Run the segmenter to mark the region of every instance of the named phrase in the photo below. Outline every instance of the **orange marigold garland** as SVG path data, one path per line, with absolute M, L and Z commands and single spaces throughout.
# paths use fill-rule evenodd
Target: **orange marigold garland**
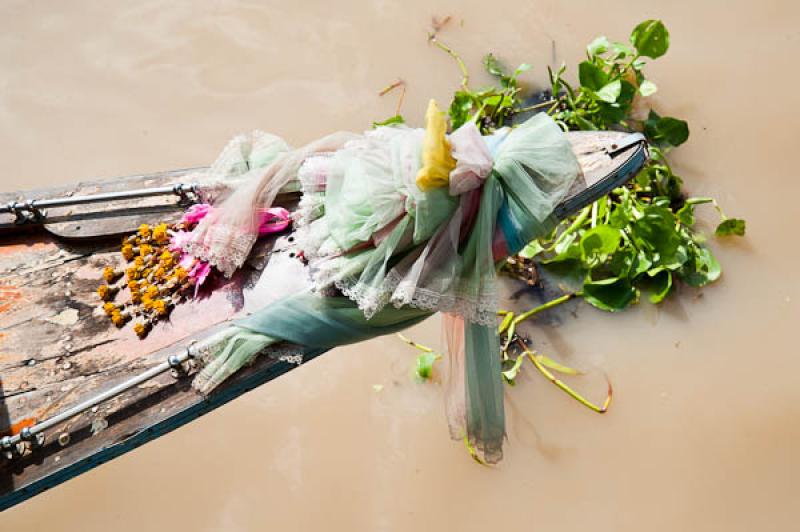
M 96 290 L 103 303 L 103 311 L 117 327 L 123 327 L 129 320 L 134 320 L 133 330 L 138 337 L 144 338 L 159 320 L 167 319 L 175 306 L 185 299 L 197 294 L 198 289 L 212 273 L 211 265 L 183 252 L 183 247 L 190 237 L 189 233 L 213 208 L 206 204 L 197 204 L 188 209 L 179 223 L 170 226 L 164 223 L 153 226 L 142 224 L 134 234 L 127 236 L 122 240 L 120 252 L 127 265 L 122 272 L 110 266 L 104 268 L 102 276 L 105 282 Z M 285 230 L 289 225 L 289 212 L 280 207 L 264 210 L 259 228 L 259 234 L 275 233 Z M 128 294 L 122 303 L 114 303 L 120 293 Z

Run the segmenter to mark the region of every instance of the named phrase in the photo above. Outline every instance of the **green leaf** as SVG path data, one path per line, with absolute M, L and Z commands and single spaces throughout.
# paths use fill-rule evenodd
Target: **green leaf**
M 652 303 L 657 304 L 661 302 L 670 292 L 673 286 L 672 273 L 667 270 L 660 269 L 656 271 L 651 275 L 649 273 L 645 280 L 644 285 L 650 293 L 649 299 Z
M 625 245 L 612 255 L 608 263 L 608 269 L 613 276 L 618 277 L 624 277 L 631 278 L 634 276 L 631 273 L 636 263 L 636 252 L 630 245 Z
M 667 51 L 669 47 L 669 33 L 663 23 L 658 20 L 647 20 L 636 26 L 631 35 L 631 42 L 636 49 L 639 55 L 649 57 L 654 59 L 663 56 Z
M 608 225 L 599 225 L 594 228 L 589 230 L 584 233 L 580 240 L 581 256 L 582 260 L 587 264 L 596 264 L 604 261 L 608 256 L 612 254 L 618 249 L 621 238 L 621 230 Z
M 744 219 L 729 218 L 722 221 L 716 228 L 715 233 L 718 236 L 729 236 L 731 235 L 744 236 L 746 229 L 746 223 Z
M 519 256 L 526 259 L 532 259 L 544 250 L 543 246 L 536 239 L 530 243 L 518 253 Z
M 502 95 L 495 95 L 483 99 L 483 104 L 484 102 L 487 106 L 491 106 L 494 107 L 501 103 L 502 99 Z
M 451 120 L 452 128 L 455 129 L 466 123 L 473 108 L 474 99 L 471 93 L 464 91 L 457 91 L 454 95 L 454 97 L 449 108 L 449 115 Z
M 404 124 L 405 122 L 404 118 L 400 115 L 395 115 L 385 120 L 378 122 L 373 122 L 372 127 L 376 128 L 380 126 L 388 126 L 398 124 Z
M 670 269 L 679 268 L 688 258 L 688 253 L 685 248 L 684 241 L 677 229 L 677 220 L 669 208 L 651 205 L 642 208 L 643 216 L 632 225 L 632 230 L 637 247 L 650 253 L 654 264 Z
M 615 205 L 609 218 L 609 225 L 618 229 L 622 229 L 628 225 L 633 221 L 633 214 L 630 200 L 626 199 Z
M 501 374 L 508 384 L 513 385 L 515 384 L 515 379 L 517 376 L 521 366 L 525 359 L 525 357 L 520 355 L 514 360 L 504 360 L 503 363 L 504 369 Z
M 678 146 L 687 140 L 689 136 L 689 130 L 688 125 L 685 121 L 670 117 L 661 117 L 655 111 L 651 110 L 645 124 L 645 134 L 652 140 L 656 142 L 665 142 L 673 146 Z
M 576 376 L 582 374 L 579 370 L 563 365 L 553 360 L 545 355 L 540 354 L 536 354 L 532 356 L 534 356 L 538 362 L 540 362 L 544 366 L 550 369 L 566 375 Z
M 531 69 L 532 65 L 526 63 L 522 63 L 517 67 L 512 75 L 512 78 L 516 79 L 519 75 Z
M 622 82 L 619 80 L 615 80 L 605 85 L 596 93 L 599 98 L 604 101 L 608 103 L 615 103 L 620 95 L 622 88 Z
M 577 114 L 573 116 L 575 121 L 578 125 L 581 130 L 597 130 L 598 128 L 590 121 L 584 118 L 583 116 Z
M 627 279 L 619 278 L 610 278 L 597 281 L 592 281 L 587 278 L 583 286 L 583 295 L 585 300 L 592 305 L 599 309 L 612 312 L 622 310 L 632 303 L 638 295 L 638 292 Z
M 433 365 L 442 355 L 432 352 L 426 352 L 419 355 L 416 360 L 415 372 L 418 378 L 424 381 L 430 379 L 432 375 Z
M 693 205 L 698 205 L 710 203 L 714 203 L 714 199 L 709 197 L 694 197 L 686 199 L 686 203 Z
M 599 67 L 589 61 L 585 61 L 579 64 L 579 80 L 582 85 L 594 91 L 598 91 L 604 87 L 608 82 L 608 75 Z
M 491 52 L 484 57 L 483 62 L 486 69 L 488 73 L 494 76 L 499 77 L 506 75 L 504 69 L 499 62 L 495 56 Z
M 621 89 L 620 94 L 617 100 L 617 103 L 623 106 L 629 106 L 633 101 L 634 97 L 636 93 L 636 87 L 632 84 L 625 80 L 621 80 Z
M 628 44 L 620 42 L 615 42 L 609 46 L 616 59 L 620 59 L 625 57 L 634 55 L 634 50 Z
M 609 49 L 610 45 L 608 39 L 604 36 L 599 36 L 592 41 L 587 47 L 588 54 L 593 56 L 598 55 L 604 53 Z
M 530 69 L 531 65 L 524 63 L 518 66 L 512 75 L 509 76 L 504 66 L 491 52 L 484 57 L 483 62 L 486 69 L 489 74 L 496 77 L 500 80 L 502 86 L 506 88 L 510 87 L 515 88 L 517 84 L 517 77 L 524 72 Z
M 709 249 L 705 247 L 693 246 L 693 251 L 689 260 L 679 272 L 680 278 L 689 285 L 695 287 L 701 287 L 718 279 L 721 273 L 721 268 L 718 262 Z
M 639 92 L 642 96 L 647 97 L 657 92 L 657 88 L 656 84 L 649 80 L 644 80 L 639 86 Z
M 689 136 L 689 130 L 687 122 L 671 117 L 663 117 L 658 122 L 657 128 L 661 136 L 672 146 L 678 146 L 686 141 Z
M 676 215 L 679 221 L 684 225 L 689 227 L 693 226 L 695 222 L 694 211 L 694 204 L 689 203 L 687 202 L 677 211 Z

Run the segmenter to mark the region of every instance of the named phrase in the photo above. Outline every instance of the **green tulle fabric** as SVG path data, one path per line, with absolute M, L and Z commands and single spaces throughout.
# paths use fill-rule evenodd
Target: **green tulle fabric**
M 505 426 L 496 314 L 497 307 L 495 283 L 498 248 L 512 254 L 528 242 L 554 226 L 553 209 L 566 195 L 581 169 L 563 132 L 548 116 L 540 114 L 503 136 L 486 140 L 493 149 L 494 168 L 475 196 L 449 197 L 446 187 L 423 193 L 412 182 L 419 166 L 422 132 L 405 128 L 383 128 L 321 162 L 329 171 L 327 191 L 321 195 L 316 188 L 312 216 L 297 233 L 312 233 L 312 269 L 317 291 L 335 285 L 348 297 L 324 297 L 316 293 L 302 293 L 282 299 L 240 321 L 211 342 L 205 352 L 207 363 L 194 384 L 199 390 L 207 392 L 263 351 L 274 356 L 310 354 L 404 329 L 440 310 L 463 319 L 463 367 L 457 373 L 464 379 L 462 419 L 451 422 L 451 431 L 455 437 L 465 437 L 481 452 L 488 463 L 501 460 Z M 358 249 L 365 241 L 374 244 Z

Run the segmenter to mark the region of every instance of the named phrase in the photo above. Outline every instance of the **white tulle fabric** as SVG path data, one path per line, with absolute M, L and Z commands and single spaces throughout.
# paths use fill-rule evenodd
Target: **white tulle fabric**
M 184 250 L 190 254 L 209 263 L 228 277 L 244 264 L 258 236 L 258 210 L 270 207 L 278 193 L 292 181 L 296 179 L 298 169 L 305 159 L 316 153 L 335 151 L 357 135 L 349 133 L 335 133 L 295 150 L 290 150 L 288 145 L 277 136 L 257 131 L 249 134 L 235 137 L 226 147 L 207 173 L 205 181 L 210 183 L 236 180 L 237 186 L 228 196 L 217 202 L 215 209 L 198 224 Z
M 381 127 L 367 133 L 334 154 L 312 157 L 300 168 L 299 177 L 304 195 L 296 218 L 298 246 L 310 262 L 312 279 L 316 290 L 324 293 L 334 287 L 356 302 L 368 319 L 389 303 L 397 307 L 407 305 L 426 310 L 452 312 L 476 323 L 493 324 L 496 320 L 496 296 L 493 287 L 461 276 L 463 265 L 458 250 L 463 228 L 478 206 L 477 189 L 492 167 L 486 144 L 475 129 L 466 128 L 453 134 L 461 156 L 460 195 L 454 198 L 446 188 L 423 192 L 416 186 L 416 175 L 419 168 L 423 130 L 400 127 Z
M 451 172 L 449 178 L 449 186 L 450 194 L 455 196 L 479 188 L 492 170 L 493 160 L 487 144 L 474 122 L 468 122 L 450 135 L 451 153 L 456 161 L 456 167 Z

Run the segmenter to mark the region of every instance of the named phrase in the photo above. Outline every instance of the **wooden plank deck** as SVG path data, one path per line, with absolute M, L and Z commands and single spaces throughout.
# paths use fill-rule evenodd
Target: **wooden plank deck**
M 177 306 L 168 322 L 158 324 L 144 340 L 137 339 L 130 322 L 122 329 L 115 328 L 101 310 L 97 292 L 103 266 L 123 263 L 118 251 L 119 237 L 89 241 L 60 239 L 45 231 L 10 232 L 13 215 L 2 215 L 7 230 L 0 238 L 0 435 L 9 434 L 53 415 L 160 363 L 192 340 L 207 335 L 242 313 L 244 298 L 258 269 L 248 266 L 209 295 Z M 0 457 L 0 511 L 173 429 L 294 367 L 264 357 L 220 387 L 211 397 L 204 397 L 189 388 L 191 377 L 174 378 L 168 372 L 46 432 L 46 445 L 11 461 Z M 186 170 L 30 192 L 28 197 L 57 197 L 68 193 L 82 194 L 115 188 L 120 190 L 180 182 L 186 175 Z M 144 222 L 174 221 L 183 210 L 175 207 L 175 196 L 146 200 L 161 207 L 130 217 L 119 227 L 126 232 Z M 253 260 L 263 261 L 273 242 L 266 240 L 260 244 Z M 21 198 L 17 195 L 1 194 L 0 203 Z M 76 229 L 61 224 L 59 233 Z

